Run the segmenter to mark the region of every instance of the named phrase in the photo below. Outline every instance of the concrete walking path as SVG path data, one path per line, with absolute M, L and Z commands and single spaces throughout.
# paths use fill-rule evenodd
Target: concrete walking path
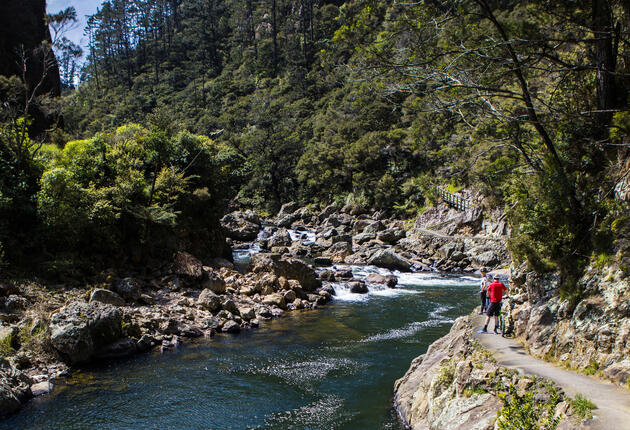
M 593 412 L 594 418 L 590 426 L 594 429 L 611 430 L 630 430 L 630 391 L 616 386 L 611 383 L 589 376 L 567 370 L 528 355 L 522 345 L 512 339 L 496 335 L 489 329 L 489 333 L 478 333 L 474 335 L 487 349 L 491 351 L 499 364 L 517 370 L 523 374 L 529 374 L 546 378 L 551 380 L 558 384 L 566 393 L 572 397 L 579 393 L 594 403 L 597 407 Z M 485 315 L 477 315 L 473 320 L 474 326 L 481 329 L 485 321 Z M 488 327 L 494 328 L 494 323 L 492 319 Z

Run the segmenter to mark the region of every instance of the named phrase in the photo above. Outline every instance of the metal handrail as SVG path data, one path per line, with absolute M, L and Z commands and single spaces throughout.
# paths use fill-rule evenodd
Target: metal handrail
M 438 191 L 441 198 L 448 204 L 452 207 L 460 211 L 464 211 L 472 207 L 472 205 L 469 200 L 464 198 L 461 196 L 449 192 L 438 186 Z

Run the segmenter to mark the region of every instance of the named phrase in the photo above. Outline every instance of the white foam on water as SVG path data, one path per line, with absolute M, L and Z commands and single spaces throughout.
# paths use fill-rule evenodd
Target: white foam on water
M 347 358 L 331 358 L 322 356 L 309 361 L 283 362 L 269 364 L 245 369 L 245 373 L 254 374 L 271 375 L 281 379 L 290 385 L 297 386 L 307 390 L 316 383 L 326 378 L 330 373 L 339 371 L 345 374 L 350 375 L 354 374 L 365 365 Z
M 370 296 L 391 297 L 395 297 L 406 294 L 421 294 L 425 292 L 421 289 L 413 288 L 427 286 L 469 286 L 478 284 L 478 279 L 473 277 L 462 277 L 444 276 L 434 273 L 404 273 L 374 266 L 366 265 L 358 266 L 338 264 L 332 267 L 335 270 L 351 270 L 355 278 L 364 281 L 369 274 L 390 275 L 395 275 L 398 279 L 398 286 L 394 288 L 389 288 L 385 285 L 372 283 L 367 282 L 368 293 L 364 294 L 351 293 L 347 283 L 343 282 L 336 282 L 332 284 L 336 294 L 333 298 L 340 301 L 353 302 L 362 302 L 368 300 Z
M 463 277 L 444 276 L 436 273 L 429 273 L 424 272 L 420 273 L 395 273 L 398 277 L 399 285 L 412 286 L 467 286 L 476 285 L 479 283 L 479 279 L 467 276 Z
M 257 429 L 272 429 L 276 430 L 283 429 L 321 429 L 334 430 L 339 428 L 345 424 L 351 422 L 355 413 L 350 411 L 344 410 L 346 408 L 344 399 L 334 395 L 330 395 L 298 408 L 292 410 L 271 414 L 265 420 L 264 426 L 258 426 Z
M 359 341 L 361 343 L 367 343 L 390 340 L 407 338 L 412 336 L 423 329 L 429 327 L 437 327 L 444 324 L 448 324 L 453 322 L 453 320 L 445 318 L 434 318 L 429 320 L 418 322 L 413 322 L 402 328 L 392 329 L 385 332 L 375 334 Z
M 300 231 L 289 229 L 288 232 L 292 241 L 299 241 L 305 245 L 315 243 L 316 239 L 316 234 L 314 230 L 308 230 Z
M 453 307 L 453 306 L 442 305 L 444 306 L 439 306 L 429 314 L 431 318 L 444 318 L 442 314 L 454 308 Z M 454 322 L 453 320 L 449 320 L 449 321 Z
M 346 283 L 334 283 L 333 286 L 336 295 L 332 296 L 334 300 L 348 302 L 362 302 L 368 300 L 368 294 L 363 294 L 351 293 L 350 289 Z

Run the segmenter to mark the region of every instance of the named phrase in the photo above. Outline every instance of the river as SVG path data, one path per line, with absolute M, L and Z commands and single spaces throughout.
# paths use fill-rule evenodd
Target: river
M 341 286 L 335 285 L 338 295 L 332 303 L 315 311 L 292 312 L 281 318 L 263 323 L 259 329 L 188 344 L 173 352 L 145 354 L 125 360 L 83 369 L 60 381 L 51 395 L 34 399 L 18 414 L 0 423 L 0 429 L 310 429 L 332 430 L 403 429 L 392 407 L 393 385 L 407 370 L 413 358 L 425 352 L 430 344 L 447 332 L 456 317 L 469 313 L 477 303 L 477 280 L 469 277 L 442 277 L 438 274 L 399 274 L 399 284 L 396 289 L 374 288 L 366 295 L 351 294 Z M 376 267 L 352 267 L 356 277 L 362 278 Z

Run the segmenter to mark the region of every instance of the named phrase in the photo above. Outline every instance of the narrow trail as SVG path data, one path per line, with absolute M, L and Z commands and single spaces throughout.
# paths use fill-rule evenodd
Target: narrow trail
M 579 393 L 596 404 L 597 409 L 593 410 L 594 419 L 590 425 L 592 429 L 613 430 L 630 430 L 630 392 L 605 381 L 557 367 L 552 364 L 528 355 L 523 346 L 514 340 L 490 333 L 486 334 L 475 333 L 475 337 L 492 353 L 500 365 L 515 369 L 524 374 L 531 374 L 549 379 L 557 383 L 566 393 L 572 397 Z M 486 317 L 478 314 L 473 320 L 475 327 L 482 328 Z M 494 322 L 490 321 L 490 327 L 494 328 Z

